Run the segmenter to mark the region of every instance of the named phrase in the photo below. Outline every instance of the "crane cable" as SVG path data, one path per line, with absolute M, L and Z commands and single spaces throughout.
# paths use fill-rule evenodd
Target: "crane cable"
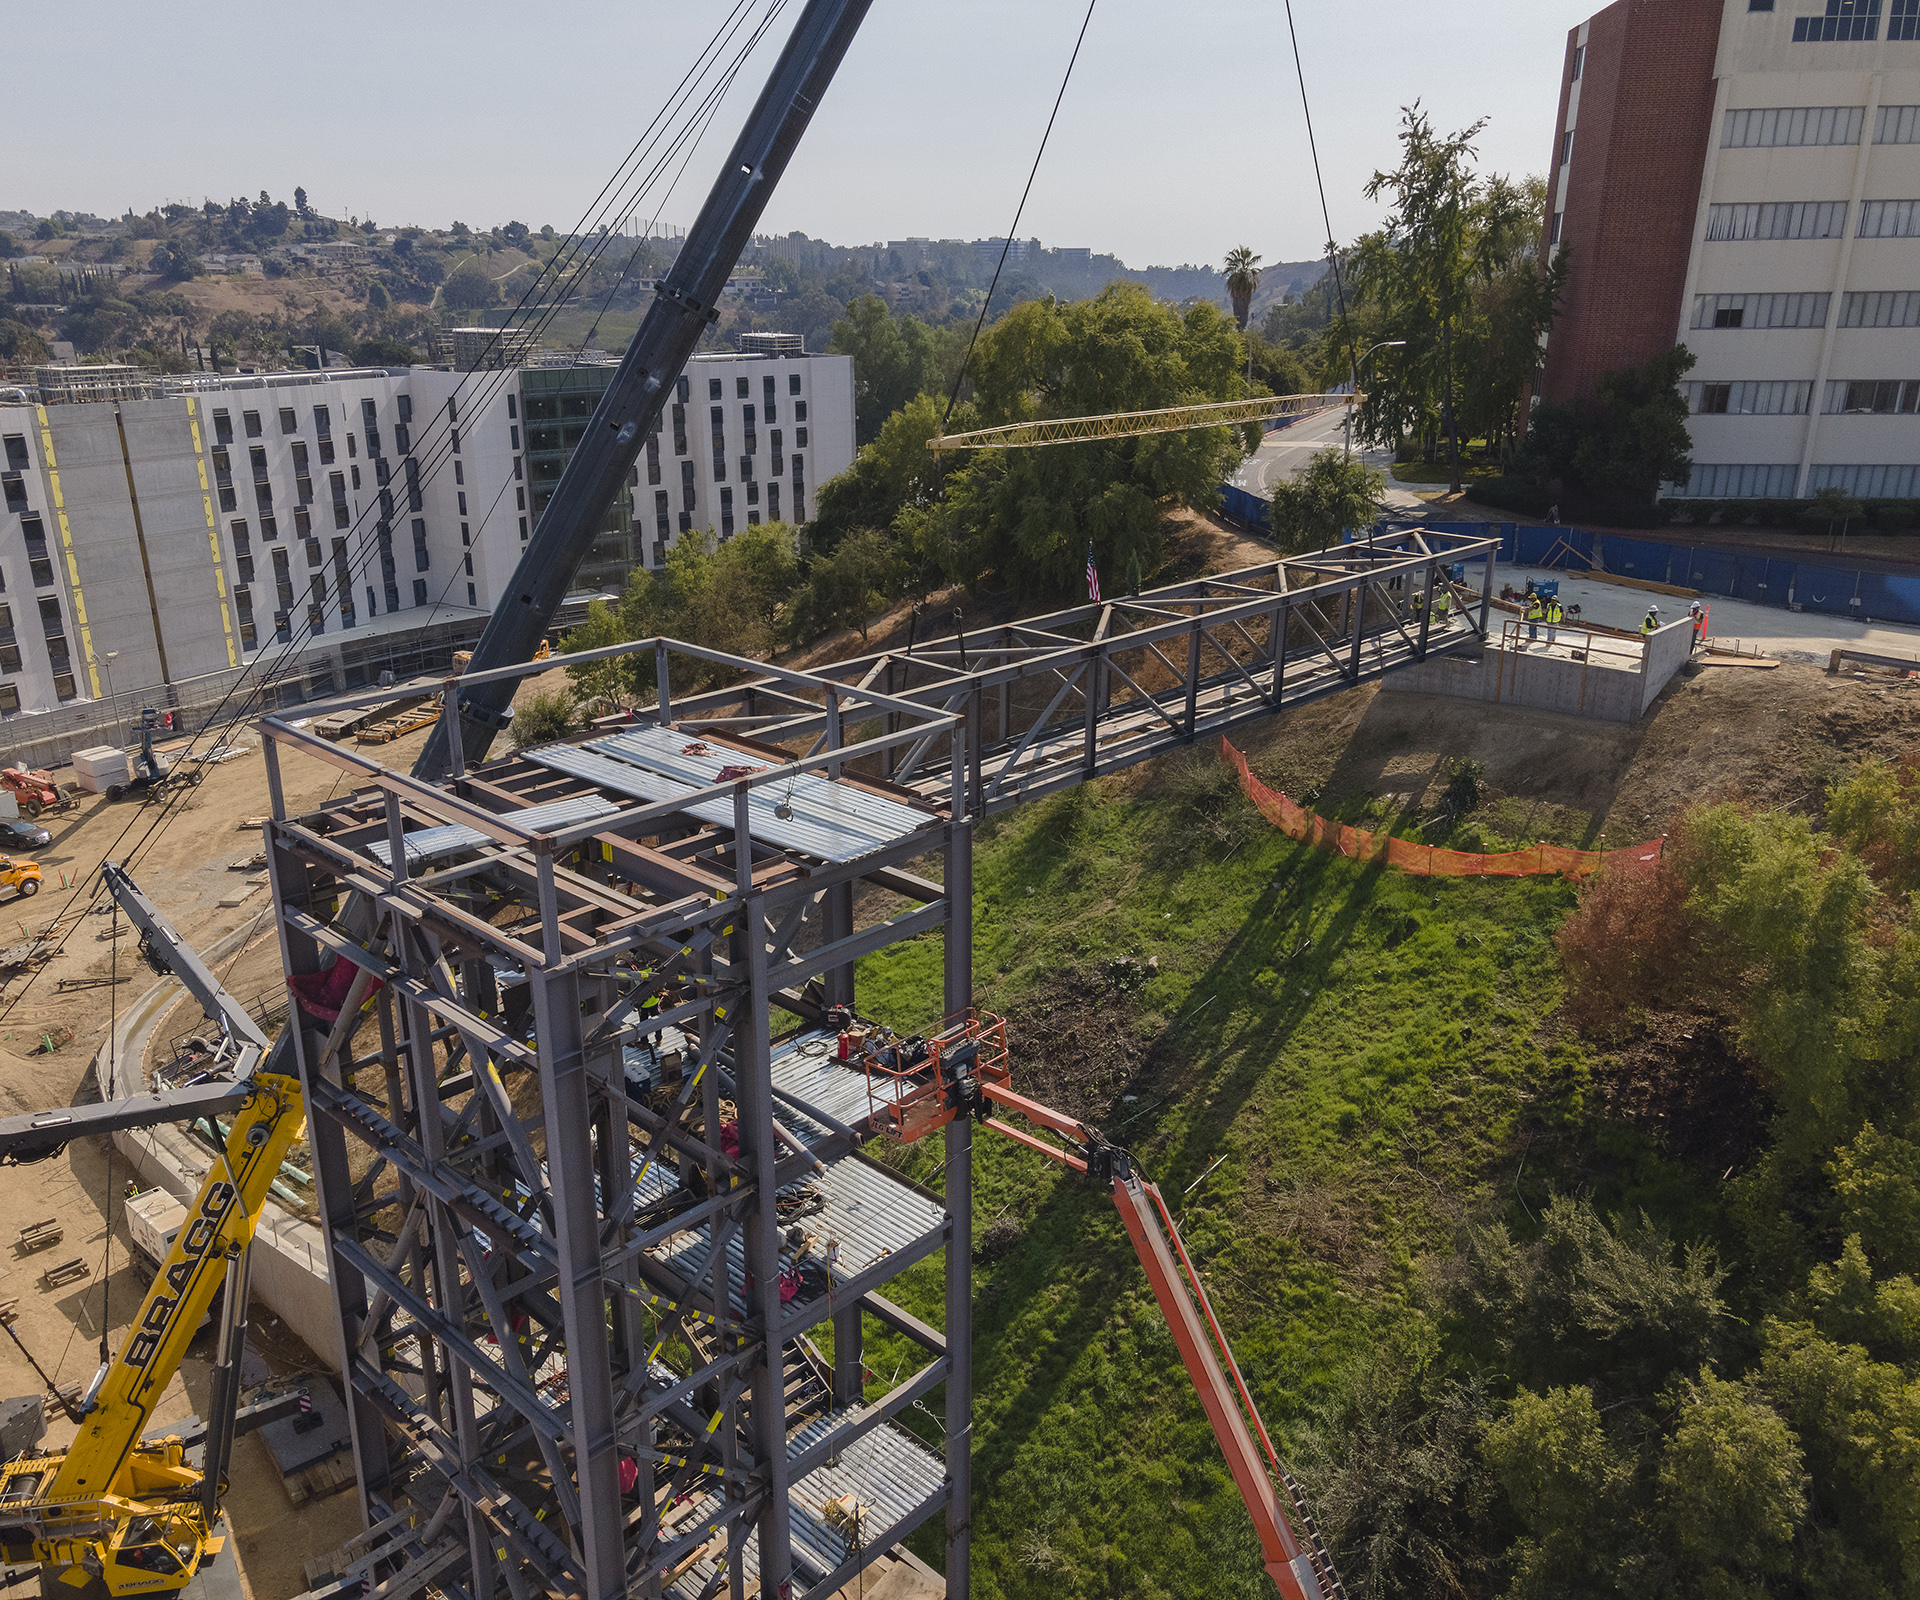
M 1350 383 L 1357 393 L 1357 359 L 1352 327 L 1348 317 L 1338 258 L 1338 249 L 1334 238 L 1304 76 L 1304 72 L 1290 0 L 1285 0 L 1286 12 L 1309 143 L 1326 233 L 1328 258 L 1338 302 L 1342 328 L 1346 332 L 1350 362 Z
M 953 412 L 979 336 L 991 305 L 993 295 L 1019 227 L 1022 216 L 1087 32 L 1097 0 L 1089 0 L 1089 5 L 1018 206 L 974 328 L 943 417 L 940 432 L 944 432 Z

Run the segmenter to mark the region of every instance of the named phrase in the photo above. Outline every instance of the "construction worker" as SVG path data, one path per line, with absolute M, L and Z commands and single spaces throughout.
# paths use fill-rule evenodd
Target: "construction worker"
M 1556 640 L 1558 625 L 1562 622 L 1564 615 L 1563 608 L 1556 595 L 1548 600 L 1546 611 L 1546 619 L 1548 623 L 1547 643 L 1550 650 Z
M 1449 626 L 1452 597 L 1450 588 L 1441 585 L 1434 593 L 1433 622 L 1443 631 Z
M 1703 642 L 1705 619 L 1705 609 L 1701 601 L 1697 599 L 1690 603 L 1688 614 L 1693 627 L 1692 650 L 1698 650 Z
M 1658 607 L 1651 604 L 1639 629 L 1643 637 L 1649 637 L 1660 628 Z
M 1528 625 L 1528 643 L 1538 642 L 1538 625 L 1544 619 L 1545 609 L 1540 595 L 1532 590 L 1530 583 L 1524 619 Z

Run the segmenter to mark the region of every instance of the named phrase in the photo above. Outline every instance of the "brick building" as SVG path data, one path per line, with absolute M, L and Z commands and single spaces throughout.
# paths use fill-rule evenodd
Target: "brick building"
M 1920 498 L 1920 291 L 1911 291 L 1920 261 L 1920 0 L 1618 0 L 1569 34 L 1552 155 L 1546 239 L 1569 250 L 1569 288 L 1547 349 L 1540 394 L 1555 401 L 1590 393 L 1600 376 L 1683 342 L 1698 358 L 1687 385 L 1696 467 L 1676 493 L 1713 498 L 1792 497 L 1835 486 L 1862 496 Z

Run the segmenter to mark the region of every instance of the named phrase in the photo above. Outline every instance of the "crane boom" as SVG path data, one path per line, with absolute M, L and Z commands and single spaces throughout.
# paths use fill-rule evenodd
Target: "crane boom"
M 512 577 L 508 600 L 496 606 L 475 646 L 466 677 L 528 661 L 564 597 L 684 366 L 710 322 L 726 282 L 869 8 L 872 0 L 810 0 L 712 190 L 565 468 Z M 510 678 L 473 684 L 459 698 L 461 750 L 468 761 L 482 761 L 495 734 L 505 725 L 516 681 Z M 447 770 L 451 757 L 444 725 L 433 732 L 415 767 L 416 776 L 438 777 Z
M 1338 405 L 1357 403 L 1360 397 L 1348 394 L 1320 393 L 1252 398 L 1131 412 L 1026 421 L 930 438 L 926 447 L 936 456 L 947 450 L 1006 448 L 1032 448 L 1059 444 L 1150 435 L 1226 425 L 1237 425 L 1308 414 Z

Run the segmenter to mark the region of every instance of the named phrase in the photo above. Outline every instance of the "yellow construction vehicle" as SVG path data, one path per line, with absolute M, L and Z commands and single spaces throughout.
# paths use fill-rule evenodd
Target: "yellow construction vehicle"
M 39 1563 L 42 1596 L 79 1600 L 177 1593 L 225 1544 L 217 1529 L 229 1455 L 235 1435 L 300 1407 L 297 1393 L 238 1416 L 239 1367 L 246 1329 L 248 1247 L 283 1159 L 304 1121 L 299 1080 L 258 1070 L 269 1041 L 119 868 L 107 863 L 108 885 L 142 931 L 142 950 L 156 965 L 177 975 L 224 1031 L 214 1072 L 184 1091 L 0 1121 L 0 1158 L 29 1161 L 55 1154 L 72 1138 L 225 1112 L 233 1118 L 222 1158 L 214 1163 L 170 1246 L 118 1357 L 103 1363 L 83 1397 L 54 1393 L 80 1431 L 65 1451 L 22 1455 L 0 1466 L 0 1550 L 8 1564 Z M 154 1410 L 224 1282 L 227 1286 L 208 1423 L 190 1434 L 148 1435 Z M 205 1441 L 199 1467 L 188 1460 L 191 1446 Z
M 38 893 L 43 879 L 42 869 L 34 862 L 0 855 L 0 889 L 10 890 L 17 897 L 30 897 Z

